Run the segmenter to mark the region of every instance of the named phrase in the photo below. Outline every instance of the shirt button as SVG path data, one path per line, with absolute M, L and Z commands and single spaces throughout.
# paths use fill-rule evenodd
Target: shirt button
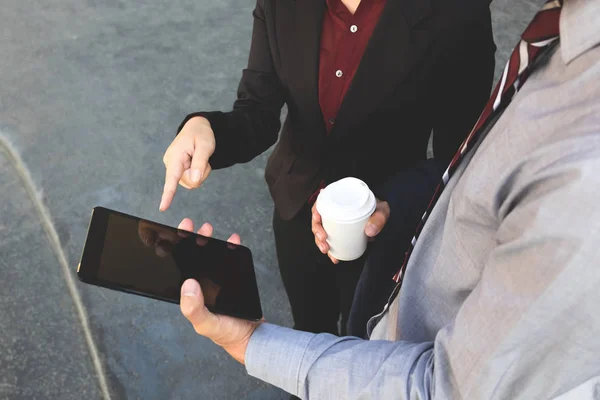
M 337 70 L 335 73 L 336 77 L 341 78 L 343 76 L 343 72 L 341 70 Z
M 352 25 L 350 28 L 350 30 L 352 33 L 356 33 L 358 29 L 358 28 L 356 25 Z
M 328 121 L 329 123 L 329 124 L 333 125 L 335 123 L 335 119 L 336 118 L 332 117 L 331 118 L 330 117 Z

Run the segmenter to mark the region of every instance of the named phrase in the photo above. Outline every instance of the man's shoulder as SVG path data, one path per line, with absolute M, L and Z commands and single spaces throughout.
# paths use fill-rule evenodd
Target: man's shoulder
M 562 58 L 559 45 L 546 59 L 542 60 L 499 121 L 500 130 L 489 132 L 497 141 L 494 151 L 507 152 L 512 159 L 519 157 L 527 158 L 533 153 L 549 148 L 566 141 L 585 143 L 600 137 L 600 66 L 600 46 L 590 49 L 571 62 L 566 64 Z
M 600 174 L 589 175 L 590 168 L 600 168 L 600 78 L 600 48 L 592 48 L 568 64 L 563 61 L 558 47 L 540 63 L 506 110 L 480 144 L 463 176 L 460 194 L 479 199 L 482 192 L 488 194 L 485 206 L 489 207 L 490 215 L 502 215 L 503 208 L 532 190 L 552 190 L 559 187 L 600 187 Z

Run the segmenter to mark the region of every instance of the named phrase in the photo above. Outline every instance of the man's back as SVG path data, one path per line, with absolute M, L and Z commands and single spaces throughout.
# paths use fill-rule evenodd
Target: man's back
M 566 1 L 561 17 L 561 44 L 541 62 L 495 125 L 461 165 L 443 193 L 420 236 L 408 267 L 401 293 L 371 335 L 371 339 L 407 340 L 413 342 L 433 341 L 429 354 L 423 353 L 420 360 L 435 378 L 435 398 L 544 398 L 558 395 L 600 373 L 600 339 L 600 314 L 597 310 L 600 300 L 600 250 L 600 103 L 600 2 Z M 427 367 L 432 360 L 437 368 Z

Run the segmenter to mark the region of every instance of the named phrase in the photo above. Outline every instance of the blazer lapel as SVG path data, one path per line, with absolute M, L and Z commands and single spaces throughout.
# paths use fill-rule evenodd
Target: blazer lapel
M 430 13 L 430 7 L 429 0 L 387 0 L 384 10 L 368 44 L 359 66 L 348 91 L 343 101 L 330 136 L 334 142 L 345 136 L 352 126 L 361 122 L 408 74 L 417 60 L 419 54 L 427 45 L 422 39 L 420 42 L 411 36 L 411 28 L 417 24 Z
M 309 117 L 309 120 L 303 121 L 320 136 L 325 137 L 325 126 L 320 108 L 318 93 L 320 42 L 323 18 L 325 7 L 325 0 L 277 0 L 280 4 L 280 12 L 286 12 L 285 17 L 276 19 L 279 21 L 278 31 L 286 34 L 281 36 L 279 49 L 286 74 L 288 85 L 293 94 L 294 104 L 288 106 L 298 107 L 302 115 Z M 289 2 L 282 8 L 281 4 L 285 1 Z

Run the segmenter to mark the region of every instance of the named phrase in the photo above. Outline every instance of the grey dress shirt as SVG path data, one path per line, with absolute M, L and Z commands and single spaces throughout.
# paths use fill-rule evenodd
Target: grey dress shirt
M 560 20 L 560 43 L 540 64 L 493 127 L 484 135 L 453 176 L 425 225 L 409 263 L 401 293 L 382 314 L 371 321 L 370 340 L 300 332 L 264 323 L 252 335 L 245 355 L 248 373 L 306 399 L 561 399 L 600 398 L 600 183 L 600 4 L 600 0 L 570 0 L 565 3 Z

